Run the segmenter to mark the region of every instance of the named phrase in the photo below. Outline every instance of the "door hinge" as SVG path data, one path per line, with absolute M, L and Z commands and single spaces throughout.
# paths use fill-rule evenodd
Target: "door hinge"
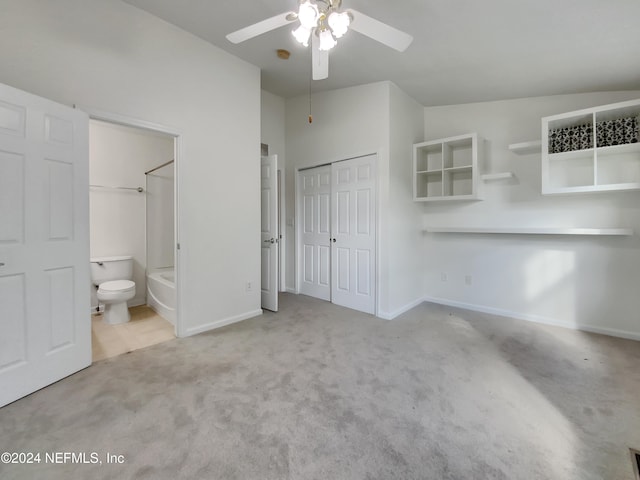
M 176 245 L 177 250 L 180 250 L 181 246 L 180 248 L 180 243 L 177 243 L 177 247 Z

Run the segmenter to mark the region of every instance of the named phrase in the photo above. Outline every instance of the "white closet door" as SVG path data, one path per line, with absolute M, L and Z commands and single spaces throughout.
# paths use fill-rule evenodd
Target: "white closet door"
M 84 113 L 0 84 L 0 407 L 91 365 L 91 334 L 89 260 L 88 116 Z
M 277 172 L 277 156 L 261 157 L 261 286 L 261 302 L 262 308 L 277 312 L 278 307 L 278 211 Z
M 299 245 L 299 257 L 300 293 L 325 300 L 330 300 L 331 291 L 330 286 L 330 268 L 331 264 L 330 255 L 330 234 L 331 166 L 324 166 L 302 171 L 299 175 L 299 193 L 298 206 L 300 210 Z
M 373 155 L 332 164 L 332 260 L 331 297 L 333 303 L 368 313 L 375 314 L 376 244 L 376 156 Z

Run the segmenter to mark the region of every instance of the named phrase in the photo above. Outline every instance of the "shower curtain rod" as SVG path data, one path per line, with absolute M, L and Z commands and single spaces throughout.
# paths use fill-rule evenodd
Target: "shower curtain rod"
M 171 160 L 166 162 L 144 173 L 146 175 L 153 172 L 170 164 L 174 163 L 174 159 Z
M 90 187 L 107 189 L 118 190 L 134 190 L 140 193 L 144 192 L 144 191 L 143 187 L 131 187 L 111 186 L 91 184 L 90 183 Z

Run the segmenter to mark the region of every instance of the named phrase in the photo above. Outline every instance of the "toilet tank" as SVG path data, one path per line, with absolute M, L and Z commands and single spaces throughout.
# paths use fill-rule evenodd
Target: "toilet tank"
M 132 280 L 133 276 L 133 260 L 132 256 L 115 256 L 111 257 L 95 257 L 90 259 L 90 271 L 92 283 L 97 286 L 107 281 L 118 280 Z

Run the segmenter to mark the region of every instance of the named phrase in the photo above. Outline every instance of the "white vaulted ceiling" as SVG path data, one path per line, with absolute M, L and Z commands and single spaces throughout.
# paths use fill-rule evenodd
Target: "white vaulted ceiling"
M 399 53 L 353 31 L 348 32 L 330 53 L 328 79 L 314 82 L 311 87 L 314 92 L 386 80 L 392 81 L 425 106 L 452 104 L 534 96 L 596 91 L 640 89 L 640 64 L 638 60 L 640 5 L 638 0 L 361 0 L 343 0 L 343 9 L 353 8 L 413 35 L 415 40 L 405 53 Z M 297 43 L 291 34 L 292 27 L 286 26 L 237 45 L 232 44 L 224 38 L 228 33 L 282 12 L 297 10 L 297 0 L 125 0 L 261 68 L 263 89 L 286 98 L 309 93 L 311 69 L 310 51 Z M 287 62 L 276 57 L 276 50 L 280 48 L 291 50 L 291 57 Z

